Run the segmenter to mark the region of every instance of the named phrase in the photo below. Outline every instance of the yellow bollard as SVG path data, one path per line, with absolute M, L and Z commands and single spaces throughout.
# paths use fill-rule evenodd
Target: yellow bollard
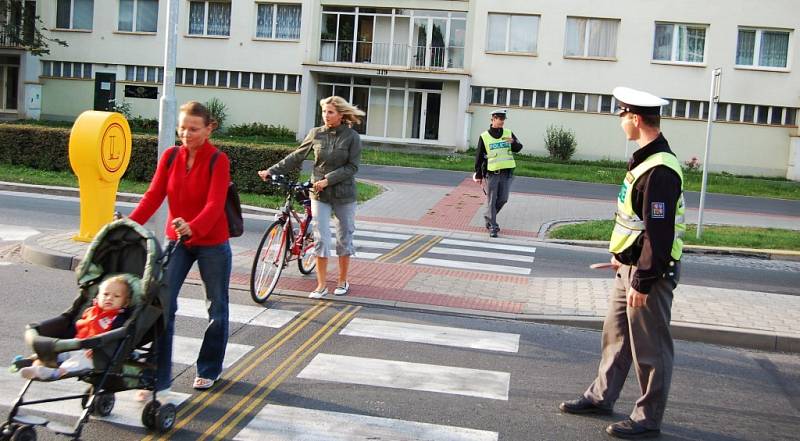
M 91 242 L 98 231 L 106 224 L 112 220 L 119 181 L 126 170 L 131 154 L 132 138 L 128 122 L 121 114 L 112 112 L 86 111 L 79 116 L 72 127 L 69 143 L 69 157 L 71 166 L 79 181 L 80 197 L 80 225 L 79 234 L 72 239 L 83 242 Z

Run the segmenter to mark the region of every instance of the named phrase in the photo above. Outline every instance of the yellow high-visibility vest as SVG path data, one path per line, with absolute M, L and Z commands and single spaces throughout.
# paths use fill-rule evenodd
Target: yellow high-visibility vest
M 675 211 L 675 232 L 671 252 L 671 256 L 674 260 L 678 260 L 682 257 L 683 239 L 686 230 L 685 217 L 685 205 L 683 191 L 683 174 L 677 158 L 672 154 L 665 152 L 659 152 L 650 156 L 632 170 L 627 173 L 620 190 L 618 197 L 614 228 L 611 237 L 609 245 L 609 252 L 619 254 L 631 246 L 645 229 L 644 221 L 635 213 L 632 200 L 632 191 L 637 180 L 649 170 L 657 166 L 666 166 L 675 171 L 681 180 L 681 191 Z
M 512 138 L 512 131 L 508 129 L 504 129 L 500 139 L 495 138 L 487 131 L 483 132 L 481 135 L 487 154 L 488 165 L 487 168 L 490 171 L 494 171 L 511 168 L 515 168 L 515 163 L 511 149 L 511 143 L 503 138 Z

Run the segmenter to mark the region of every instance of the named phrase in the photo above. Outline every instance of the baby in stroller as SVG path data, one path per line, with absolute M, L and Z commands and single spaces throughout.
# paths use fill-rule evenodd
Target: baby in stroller
M 80 339 L 89 338 L 119 327 L 124 324 L 129 315 L 127 308 L 130 302 L 131 288 L 126 277 L 121 275 L 116 275 L 105 279 L 100 285 L 98 292 L 92 306 L 86 309 L 81 318 L 75 323 L 76 333 L 75 338 Z M 69 374 L 93 369 L 92 354 L 92 349 L 81 349 L 74 351 L 59 353 L 57 360 L 59 366 L 55 368 L 45 366 L 37 360 L 33 360 L 33 366 L 25 367 L 20 370 L 21 376 L 28 379 L 54 380 Z

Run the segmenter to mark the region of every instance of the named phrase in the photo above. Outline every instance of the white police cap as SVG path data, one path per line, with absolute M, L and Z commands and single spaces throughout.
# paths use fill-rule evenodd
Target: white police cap
M 500 108 L 502 109 L 496 109 L 490 114 L 493 116 L 497 115 L 498 116 L 502 115 L 503 117 L 507 117 L 508 115 L 508 109 L 504 108 Z
M 617 102 L 618 111 L 623 112 L 627 112 L 644 115 L 660 115 L 660 107 L 668 104 L 670 102 L 647 92 L 641 91 L 626 87 L 615 87 L 612 92 Z

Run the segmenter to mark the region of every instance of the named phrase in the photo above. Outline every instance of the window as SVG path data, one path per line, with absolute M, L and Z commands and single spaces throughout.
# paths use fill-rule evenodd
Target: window
M 787 68 L 788 50 L 790 35 L 790 31 L 786 30 L 771 30 L 761 29 L 739 28 L 737 45 L 736 60 L 736 66 L 743 66 L 767 67 L 776 68 Z
M 492 51 L 535 54 L 537 51 L 537 39 L 539 23 L 539 16 L 520 15 L 498 14 L 490 13 L 488 17 L 487 51 Z
M 653 60 L 693 63 L 704 63 L 704 49 L 706 33 L 706 27 L 698 25 L 677 24 L 669 23 L 656 23 L 655 35 L 653 53 Z
M 158 0 L 119 0 L 119 7 L 118 30 L 122 32 L 157 32 L 158 6 Z
M 93 30 L 93 0 L 57 0 L 56 11 L 56 28 L 61 29 Z
M 189 35 L 226 36 L 230 36 L 231 12 L 231 2 L 191 1 L 189 9 Z
M 268 38 L 292 40 L 297 40 L 300 38 L 301 18 L 301 6 L 288 4 L 257 3 L 257 13 L 256 38 Z
M 583 57 L 616 58 L 616 43 L 619 20 L 607 19 L 568 17 L 567 22 L 565 42 L 565 51 L 564 55 L 570 57 Z

